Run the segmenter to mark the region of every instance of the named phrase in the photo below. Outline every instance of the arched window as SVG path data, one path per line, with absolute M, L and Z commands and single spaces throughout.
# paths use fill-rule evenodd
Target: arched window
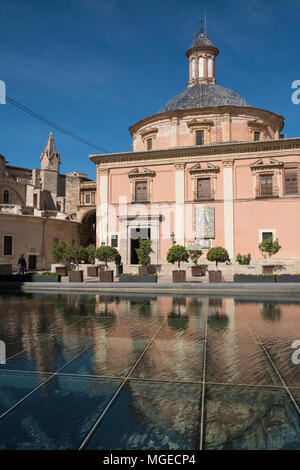
M 192 67 L 191 65 L 192 71 L 192 79 L 195 79 L 195 59 L 192 59 Z
M 203 77 L 204 75 L 204 59 L 203 57 L 199 57 L 199 78 Z
M 212 59 L 213 58 L 209 57 L 207 62 L 208 72 L 208 77 L 212 77 L 213 76 L 212 69 Z
M 4 190 L 3 195 L 3 203 L 8 204 L 9 202 L 9 192 L 8 190 Z

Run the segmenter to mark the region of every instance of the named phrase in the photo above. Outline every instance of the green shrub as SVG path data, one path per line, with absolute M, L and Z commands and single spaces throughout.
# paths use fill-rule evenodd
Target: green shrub
M 189 256 L 188 252 L 184 246 L 179 245 L 175 245 L 169 249 L 167 256 L 167 261 L 172 264 L 176 263 L 177 261 L 178 265 L 178 269 L 180 269 L 180 263 L 182 262 L 186 262 L 189 260 Z
M 102 246 L 98 248 L 97 247 L 95 255 L 98 260 L 103 262 L 106 264 L 105 265 L 106 270 L 108 266 L 108 262 L 110 262 L 114 261 L 119 251 L 115 248 L 110 246 Z
M 250 252 L 248 255 L 241 255 L 239 252 L 236 257 L 236 261 L 241 265 L 249 265 L 251 260 L 251 256 Z
M 149 238 L 145 239 L 143 239 L 139 238 L 139 248 L 136 248 L 136 252 L 138 257 L 138 261 L 142 266 L 146 266 L 149 264 L 150 258 L 150 254 L 154 252 L 153 251 L 151 247 L 152 242 Z
M 268 255 L 270 257 L 278 252 L 281 248 L 281 247 L 279 244 L 277 239 L 273 241 L 272 236 L 270 236 L 262 241 L 259 245 L 259 249 L 264 257 L 265 257 Z
M 194 264 L 196 267 L 198 263 L 198 260 L 201 256 L 204 253 L 200 250 L 193 249 L 195 250 L 188 250 L 188 253 L 190 258 Z
M 95 263 L 96 253 L 96 247 L 93 245 L 91 244 L 86 247 L 85 248 L 86 255 L 86 259 L 90 264 L 94 264 Z
M 218 263 L 223 263 L 228 260 L 229 260 L 229 255 L 226 249 L 222 247 L 216 247 L 210 249 L 207 254 L 207 260 L 211 261 L 212 262 L 216 262 L 216 268 L 218 267 Z
M 75 245 L 70 247 L 66 250 L 66 260 L 69 262 L 73 263 L 77 268 L 78 270 L 80 262 L 84 261 L 86 253 L 85 249 L 83 246 L 79 245 Z
M 52 254 L 55 262 L 61 264 L 63 264 L 66 260 L 67 245 L 66 242 L 62 241 L 60 241 L 52 246 Z

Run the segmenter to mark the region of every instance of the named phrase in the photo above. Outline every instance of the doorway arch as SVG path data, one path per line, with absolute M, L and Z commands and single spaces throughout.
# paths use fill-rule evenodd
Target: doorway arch
M 87 246 L 91 244 L 96 245 L 96 209 L 92 209 L 94 210 L 90 210 L 84 214 L 81 220 L 80 233 L 80 244 L 84 246 Z

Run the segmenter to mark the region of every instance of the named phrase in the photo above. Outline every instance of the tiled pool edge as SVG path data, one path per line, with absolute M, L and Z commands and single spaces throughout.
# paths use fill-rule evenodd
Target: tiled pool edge
M 240 295 L 252 293 L 261 294 L 287 294 L 300 295 L 300 284 L 296 283 L 291 283 L 287 285 L 286 283 L 266 284 L 242 283 L 241 284 L 235 283 L 209 284 L 181 283 L 176 284 L 170 283 L 164 283 L 158 284 L 156 283 L 143 285 L 138 283 L 135 286 L 130 283 L 104 283 L 97 282 L 81 283 L 35 283 L 25 282 L 23 283 L 0 283 L 0 292 L 10 292 L 52 291 L 61 292 L 67 291 L 72 292 L 87 292 L 134 293 L 175 294 L 207 294 Z

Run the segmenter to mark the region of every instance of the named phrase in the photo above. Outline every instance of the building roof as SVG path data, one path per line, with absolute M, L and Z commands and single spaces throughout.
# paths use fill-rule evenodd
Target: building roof
M 196 34 L 196 36 L 193 43 L 191 47 L 194 48 L 194 47 L 207 46 L 215 47 L 211 41 L 204 35 L 206 34 L 199 32 L 201 33 Z
M 163 112 L 180 109 L 190 109 L 223 106 L 251 107 L 251 105 L 241 96 L 231 90 L 215 84 L 204 83 L 194 85 L 177 95 L 166 103 L 160 111 Z

